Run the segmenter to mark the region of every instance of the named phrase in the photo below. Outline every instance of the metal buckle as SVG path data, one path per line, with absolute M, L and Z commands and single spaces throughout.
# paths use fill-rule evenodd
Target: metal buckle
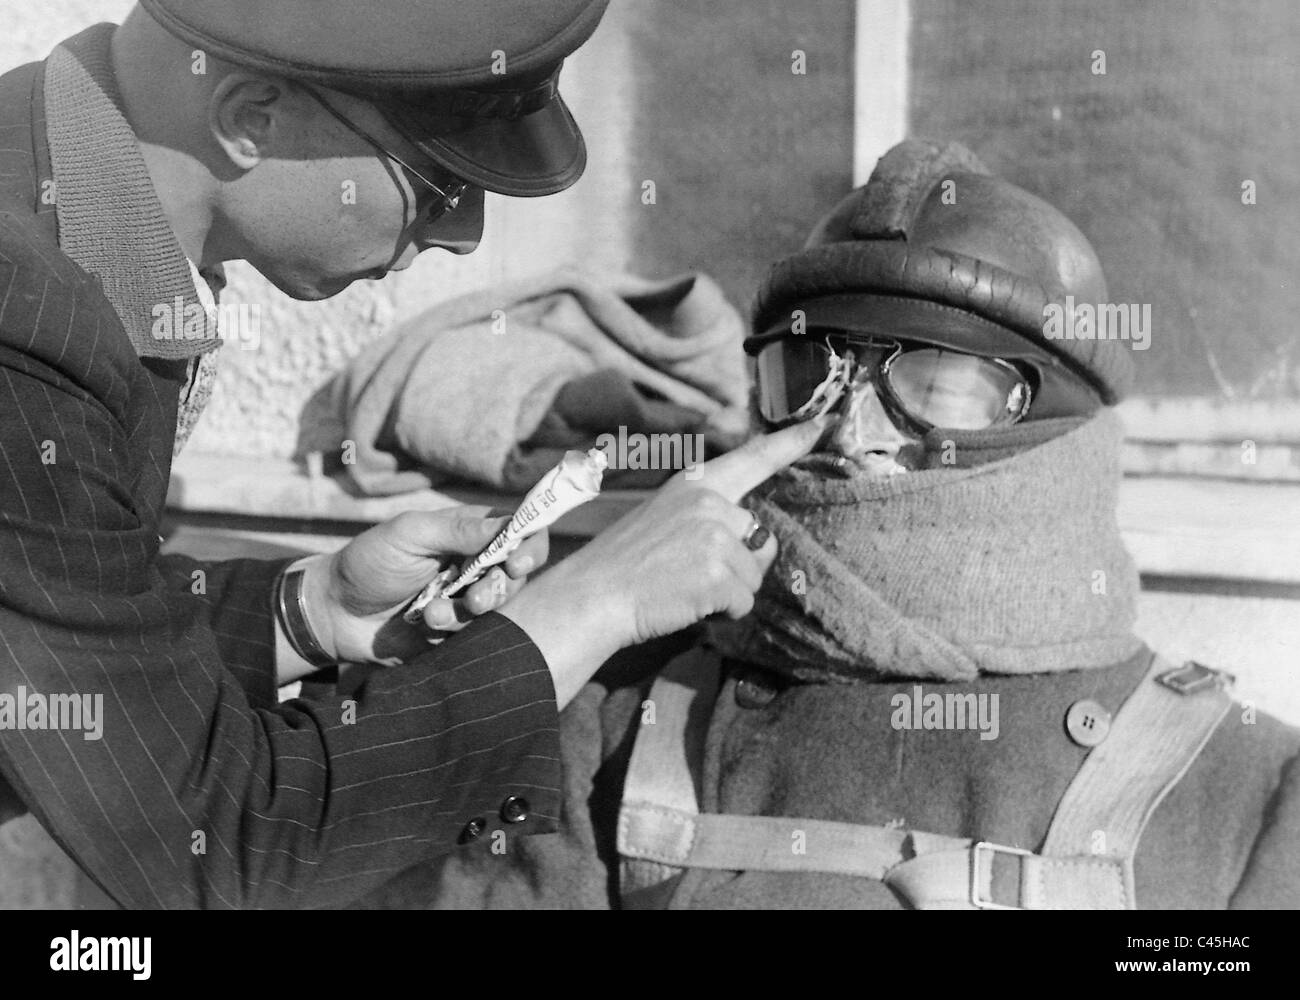
M 1188 661 L 1181 666 L 1164 672 L 1156 676 L 1156 682 L 1182 695 L 1190 695 L 1214 688 L 1227 688 L 1234 684 L 1236 679 L 1234 675 L 1208 667 L 1194 661 Z
M 1027 850 L 1014 848 L 983 841 L 978 841 L 971 847 L 971 855 L 970 901 L 977 909 L 1011 910 L 1023 909 L 1018 906 L 999 904 L 990 899 L 985 900 L 980 897 L 980 852 L 982 848 L 992 854 L 1001 853 L 1020 856 L 1033 856 L 1033 852 Z M 990 884 L 990 893 L 992 892 L 993 878 L 992 857 L 989 862 Z

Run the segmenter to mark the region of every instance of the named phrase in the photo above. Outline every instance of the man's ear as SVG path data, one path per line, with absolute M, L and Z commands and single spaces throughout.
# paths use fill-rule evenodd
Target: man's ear
M 251 169 L 267 158 L 278 144 L 283 144 L 288 134 L 285 118 L 290 90 L 285 82 L 276 78 L 235 71 L 222 79 L 213 90 L 209 103 L 209 127 L 215 139 L 231 162 L 242 170 Z

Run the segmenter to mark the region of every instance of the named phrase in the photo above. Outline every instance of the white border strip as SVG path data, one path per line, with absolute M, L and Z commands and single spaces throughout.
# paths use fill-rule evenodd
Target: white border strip
M 855 70 L 853 160 L 853 182 L 855 186 L 865 184 L 879 157 L 892 146 L 906 137 L 908 125 L 909 65 L 911 14 L 911 0 L 857 0 L 855 18 Z

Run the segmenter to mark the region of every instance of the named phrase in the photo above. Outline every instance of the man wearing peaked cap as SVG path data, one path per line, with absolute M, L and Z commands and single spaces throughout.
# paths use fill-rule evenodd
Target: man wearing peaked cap
M 463 845 L 553 829 L 559 808 L 558 710 L 612 652 L 718 613 L 743 614 L 776 550 L 734 500 L 814 443 L 799 428 L 727 457 L 726 495 L 678 482 L 527 588 L 523 578 L 548 558 L 543 532 L 459 599 L 431 601 L 418 627 L 400 613 L 441 569 L 481 550 L 504 524 L 481 507 L 406 514 L 363 533 L 338 552 L 295 561 L 203 563 L 158 551 L 170 466 L 209 395 L 220 338 L 208 311 L 223 283 L 222 262 L 245 259 L 288 296 L 316 300 L 406 266 L 424 249 L 471 253 L 482 236 L 484 192 L 537 197 L 570 187 L 586 164 L 582 137 L 557 88 L 562 62 L 594 33 L 608 0 L 222 0 L 142 0 L 121 26 L 97 24 L 0 78 L 0 501 L 0 820 L 31 811 L 110 897 L 128 907 L 319 906 L 349 902 L 398 872 Z M 352 696 L 277 703 L 276 685 L 339 662 L 387 665 Z M 103 699 L 93 738 L 14 722 L 32 694 Z M 158 323 L 177 302 L 184 306 L 184 331 Z
M 573 185 L 587 164 L 584 140 L 557 87 L 564 59 L 593 34 L 608 0 L 563 0 L 521 8 L 508 2 L 462 4 L 441 0 L 390 0 L 369 4 L 245 0 L 217 5 L 181 0 L 145 0 L 111 42 L 112 63 L 128 116 L 144 147 L 151 175 L 165 187 L 196 190 L 186 201 L 207 201 L 212 220 L 201 252 L 246 259 L 289 296 L 311 300 L 335 294 L 353 281 L 407 267 L 418 253 L 432 245 L 460 255 L 476 249 L 482 233 L 484 191 L 511 196 L 547 196 Z M 356 191 L 346 211 L 335 210 L 348 183 Z M 159 82 L 165 81 L 169 101 L 154 101 Z
M 582 135 L 556 87 L 563 60 L 593 34 L 609 0 L 552 0 L 528 5 L 525 13 L 513 2 L 461 3 L 424 0 L 387 0 L 365 4 L 242 0 L 216 5 L 198 0 L 142 0 L 142 6 L 171 34 L 216 57 L 247 67 L 317 83 L 374 100 L 383 116 L 421 152 L 461 178 L 488 191 L 517 196 L 548 195 L 570 186 L 582 173 L 586 158 Z

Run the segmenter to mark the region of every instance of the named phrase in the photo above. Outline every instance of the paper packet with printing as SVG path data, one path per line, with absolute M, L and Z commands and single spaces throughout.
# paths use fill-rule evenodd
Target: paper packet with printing
M 525 539 L 556 522 L 561 516 L 599 495 L 603 472 L 607 466 L 607 456 L 597 448 L 585 452 L 571 451 L 530 490 L 514 513 L 506 527 L 475 557 L 458 569 L 451 567 L 439 574 L 413 601 L 403 614 L 403 619 L 410 624 L 419 624 L 426 606 L 435 598 L 452 598 L 479 579 L 489 568 L 503 562 Z

